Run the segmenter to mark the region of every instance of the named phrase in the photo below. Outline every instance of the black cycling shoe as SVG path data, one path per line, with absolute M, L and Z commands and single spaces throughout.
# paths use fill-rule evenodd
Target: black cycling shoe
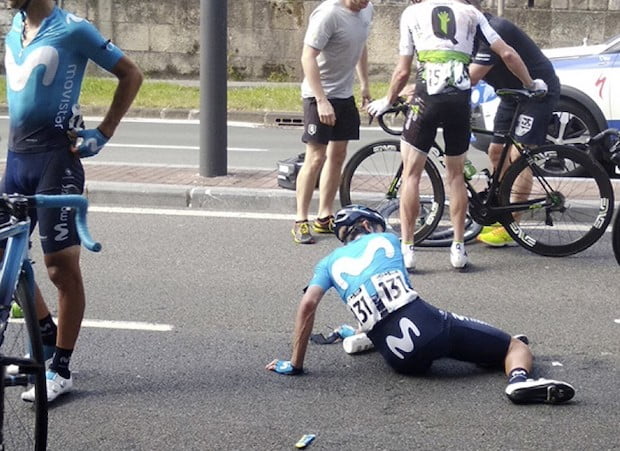
M 505 392 L 509 399 L 514 403 L 520 404 L 535 403 L 546 403 L 555 404 L 568 401 L 573 398 L 575 394 L 575 390 L 570 384 L 560 381 L 541 378 L 536 380 L 530 379 L 523 382 L 517 382 L 510 384 L 506 387 Z

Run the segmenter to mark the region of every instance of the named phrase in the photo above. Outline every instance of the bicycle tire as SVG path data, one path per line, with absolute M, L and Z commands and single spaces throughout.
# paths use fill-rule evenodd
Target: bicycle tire
M 610 179 L 601 165 L 586 154 L 570 146 L 554 145 L 543 145 L 531 151 L 531 158 L 522 157 L 509 167 L 499 188 L 499 201 L 501 205 L 509 205 L 512 195 L 519 194 L 519 189 L 514 187 L 518 176 L 525 171 L 531 171 L 528 160 L 533 161 L 536 166 L 534 172 L 539 173 L 538 166 L 544 165 L 550 158 L 556 161 L 566 161 L 569 168 L 580 167 L 583 171 L 584 177 L 548 177 L 540 175 L 533 177 L 533 185 L 528 199 L 540 198 L 550 205 L 544 206 L 539 203 L 522 212 L 518 220 L 509 214 L 503 222 L 506 229 L 513 239 L 523 247 L 540 255 L 561 257 L 575 254 L 586 249 L 596 242 L 604 233 L 612 218 L 614 205 L 614 194 Z M 542 186 L 545 182 L 551 190 L 551 194 L 547 194 Z
M 420 247 L 450 247 L 454 239 L 453 228 L 449 222 L 449 217 L 446 220 L 447 224 L 443 228 L 440 222 L 437 227 L 425 240 L 416 245 Z M 469 242 L 475 239 L 479 235 L 483 228 L 483 226 L 474 221 L 468 213 L 465 220 L 464 238 L 464 242 Z M 450 205 L 447 202 L 446 205 Z
M 2 434 L 4 446 L 8 449 L 24 449 L 45 450 L 47 446 L 48 416 L 44 357 L 40 332 L 36 315 L 33 295 L 28 286 L 26 277 L 22 271 L 14 296 L 16 302 L 21 306 L 23 313 L 23 322 L 12 322 L 5 332 L 5 340 L 2 346 L 3 350 L 3 363 L 19 365 L 19 373 L 15 375 L 6 375 L 3 365 L 2 398 Z M 21 400 L 21 391 L 14 387 L 26 387 L 30 381 L 35 388 L 35 399 L 30 410 L 24 407 L 25 402 Z M 24 353 L 30 351 L 30 357 L 23 357 Z M 7 357 L 8 352 L 13 356 L 20 357 Z
M 363 204 L 380 212 L 385 216 L 389 229 L 400 236 L 400 228 L 399 207 L 400 199 L 398 195 L 399 181 L 397 181 L 402 165 L 400 154 L 400 140 L 385 140 L 369 144 L 359 149 L 349 160 L 344 168 L 339 191 L 340 201 L 343 206 L 354 204 Z M 427 158 L 420 184 L 420 210 L 413 238 L 415 243 L 421 242 L 432 233 L 439 223 L 443 214 L 445 195 L 443 184 L 440 173 L 434 163 Z
M 620 211 L 616 212 L 614 221 L 612 227 L 612 244 L 614 255 L 618 264 L 620 265 Z

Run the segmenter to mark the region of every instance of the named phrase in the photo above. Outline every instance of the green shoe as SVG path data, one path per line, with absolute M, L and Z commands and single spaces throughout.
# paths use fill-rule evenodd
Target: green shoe
M 487 233 L 478 235 L 477 239 L 481 242 L 493 247 L 501 247 L 510 245 L 515 243 L 512 238 L 504 228 L 505 227 L 500 227 L 494 229 Z
M 14 302 L 11 307 L 10 316 L 13 318 L 23 318 L 24 316 L 23 311 L 19 305 L 15 302 Z
M 481 231 L 480 234 L 481 235 L 486 234 L 500 227 L 502 227 L 501 223 L 497 222 L 493 224 L 488 226 L 484 226 Z

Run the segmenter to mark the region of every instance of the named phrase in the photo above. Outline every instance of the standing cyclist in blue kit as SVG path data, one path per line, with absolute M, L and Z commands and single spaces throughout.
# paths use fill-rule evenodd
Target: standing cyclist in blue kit
M 417 374 L 427 371 L 434 360 L 446 357 L 490 367 L 503 367 L 509 381 L 504 393 L 515 403 L 561 403 L 571 399 L 575 392 L 570 384 L 555 380 L 530 378 L 533 356 L 526 343 L 479 320 L 438 309 L 420 298 L 410 283 L 404 262 L 399 239 L 393 233 L 385 233 L 386 227 L 385 219 L 377 212 L 364 206 L 350 205 L 336 213 L 334 233 L 345 244 L 325 257 L 316 265 L 314 274 L 300 302 L 296 316 L 291 360 L 273 360 L 265 368 L 283 375 L 298 375 L 303 373 L 303 365 L 318 306 L 326 291 L 333 287 L 356 318 L 359 326 L 388 364 L 398 373 Z
M 1 182 L 2 193 L 41 194 L 81 194 L 84 188 L 84 172 L 80 159 L 97 155 L 111 137 L 139 91 L 143 77 L 138 67 L 89 22 L 59 8 L 53 0 L 8 0 L 8 7 L 19 10 L 6 37 L 5 62 L 10 128 L 6 170 Z M 69 364 L 78 337 L 85 308 L 85 295 L 80 266 L 80 243 L 73 220 L 74 213 L 65 209 L 41 209 L 31 212 L 33 227 L 37 222 L 48 275 L 58 292 L 58 327 L 54 322 L 37 286 L 35 292 L 36 308 L 47 358 L 52 358 L 47 374 L 47 396 L 49 402 L 72 390 L 73 384 Z M 78 102 L 86 66 L 89 60 L 116 76 L 118 84 L 108 111 L 96 128 L 85 129 Z M 34 388 L 21 394 L 24 401 L 34 402 Z

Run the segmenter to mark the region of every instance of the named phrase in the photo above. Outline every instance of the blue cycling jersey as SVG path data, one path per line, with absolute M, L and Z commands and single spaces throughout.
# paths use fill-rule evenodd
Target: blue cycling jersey
M 341 298 L 357 318 L 362 330 L 371 330 L 374 325 L 390 313 L 418 298 L 410 283 L 404 263 L 399 240 L 393 233 L 372 233 L 363 236 L 332 252 L 318 263 L 309 285 L 317 285 L 326 291 L 331 287 L 335 288 Z
M 22 46 L 23 19 L 19 13 L 14 18 L 11 30 L 7 34 L 5 44 L 5 65 L 7 76 L 7 96 L 10 120 L 9 149 L 15 151 L 37 151 L 49 146 L 68 144 L 66 133 L 71 124 L 76 124 L 79 113 L 79 97 L 85 69 L 89 59 L 110 72 L 123 55 L 122 51 L 105 39 L 91 23 L 55 6 L 51 15 L 44 19 L 36 36 L 26 47 Z

